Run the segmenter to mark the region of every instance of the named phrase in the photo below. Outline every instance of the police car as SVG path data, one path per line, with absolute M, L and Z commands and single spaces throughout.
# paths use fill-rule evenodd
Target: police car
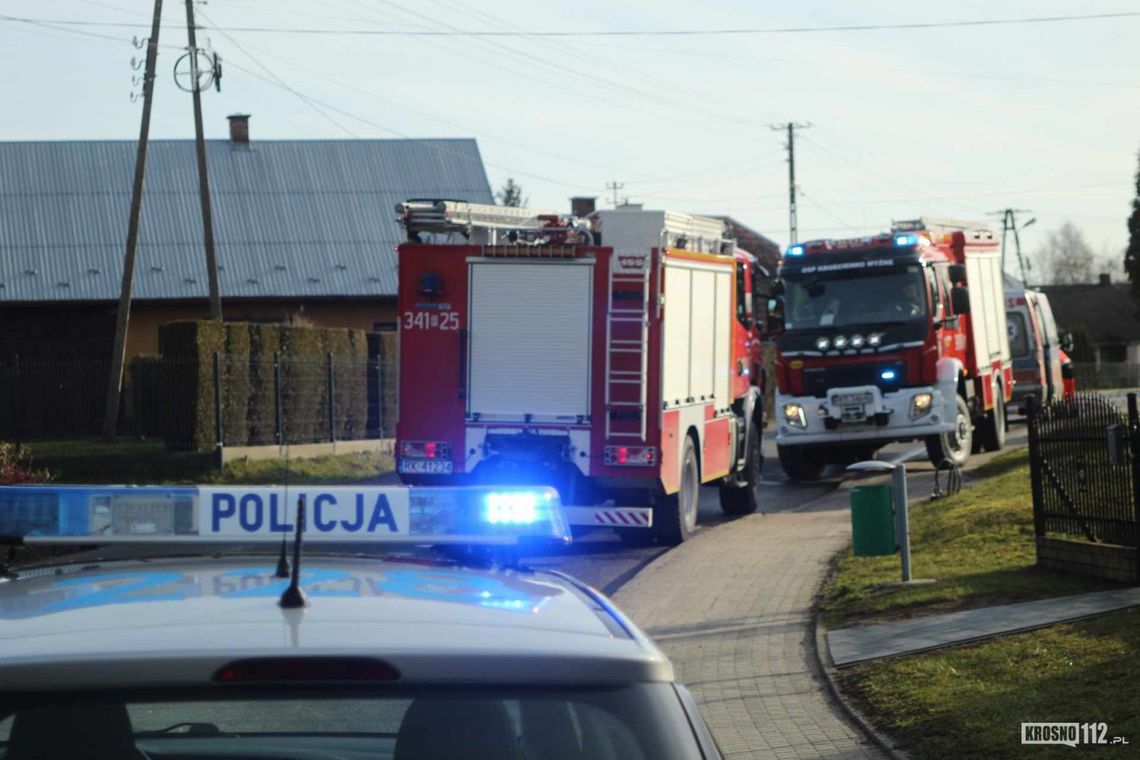
M 528 542 L 570 540 L 556 493 L 548 489 L 73 487 L 0 487 L 0 541 L 13 546 L 108 545 L 125 558 L 72 560 L 0 571 L 0 759 L 82 759 L 372 759 L 656 760 L 721 757 L 687 690 L 674 682 L 671 664 L 646 636 L 599 593 L 559 573 L 530 571 L 517 560 Z

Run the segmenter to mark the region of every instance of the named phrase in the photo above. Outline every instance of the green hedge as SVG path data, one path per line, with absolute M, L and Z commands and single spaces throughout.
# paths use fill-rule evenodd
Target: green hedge
M 163 352 L 164 434 L 169 448 L 209 450 L 216 444 L 216 413 L 214 404 L 213 353 L 220 353 L 224 444 L 277 443 L 277 381 L 274 366 L 279 361 L 281 412 L 284 441 L 290 443 L 358 439 L 369 435 L 370 386 L 369 359 L 370 337 L 364 331 L 245 323 L 181 322 L 160 327 L 160 346 Z M 330 360 L 333 380 L 333 419 L 329 420 L 329 390 Z
M 216 428 L 214 416 L 213 354 L 223 352 L 225 345 L 225 325 L 216 321 L 173 322 L 159 328 L 159 347 L 164 358 L 162 391 L 164 417 L 163 434 L 167 449 L 211 450 L 216 445 Z
M 249 436 L 249 442 L 256 444 L 267 444 L 276 442 L 276 393 L 273 362 L 274 356 L 280 349 L 279 327 L 275 325 L 261 324 L 249 324 L 248 329 L 251 340 L 249 361 L 250 375 L 250 395 L 247 413 Z

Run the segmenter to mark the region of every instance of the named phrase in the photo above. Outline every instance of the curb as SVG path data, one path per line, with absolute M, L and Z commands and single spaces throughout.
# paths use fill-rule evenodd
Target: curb
M 844 716 L 860 730 L 891 760 L 912 760 L 908 754 L 896 748 L 888 737 L 877 730 L 861 712 L 844 698 L 834 677 L 834 669 L 826 644 L 826 630 L 820 621 L 818 602 L 822 596 L 823 588 L 834 575 L 835 558 L 847 548 L 844 548 L 831 559 L 829 570 L 822 579 L 816 594 L 816 602 L 812 605 L 811 620 L 812 636 L 808 636 L 812 651 L 812 661 L 822 678 L 833 702 L 837 705 Z

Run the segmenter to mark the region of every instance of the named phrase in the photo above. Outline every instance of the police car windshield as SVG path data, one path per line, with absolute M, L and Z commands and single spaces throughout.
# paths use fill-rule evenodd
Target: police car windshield
M 881 272 L 855 274 L 851 272 L 816 274 L 790 274 L 785 277 L 785 301 L 786 329 L 790 331 L 874 324 L 908 322 L 924 319 L 927 313 L 927 299 L 922 271 L 917 265 L 905 268 Z
M 365 692 L 329 691 L 226 693 L 200 698 L 185 691 L 170 695 L 91 702 L 78 695 L 5 699 L 0 721 L 0 744 L 6 757 L 77 756 L 69 742 L 104 743 L 105 756 L 128 757 L 136 749 L 154 758 L 191 755 L 202 758 L 344 756 L 414 760 L 430 758 L 491 758 L 635 760 L 701 758 L 673 686 L 659 683 L 616 687 L 395 689 L 373 688 Z

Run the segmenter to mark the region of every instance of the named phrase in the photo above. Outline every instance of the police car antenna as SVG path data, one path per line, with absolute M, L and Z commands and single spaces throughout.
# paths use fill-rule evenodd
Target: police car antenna
M 285 609 L 292 609 L 303 608 L 308 605 L 304 593 L 299 584 L 301 550 L 302 546 L 303 527 L 305 519 L 305 497 L 302 493 L 298 498 L 296 522 L 296 530 L 293 548 L 293 558 L 291 580 L 289 585 L 283 593 L 279 601 L 279 606 Z

